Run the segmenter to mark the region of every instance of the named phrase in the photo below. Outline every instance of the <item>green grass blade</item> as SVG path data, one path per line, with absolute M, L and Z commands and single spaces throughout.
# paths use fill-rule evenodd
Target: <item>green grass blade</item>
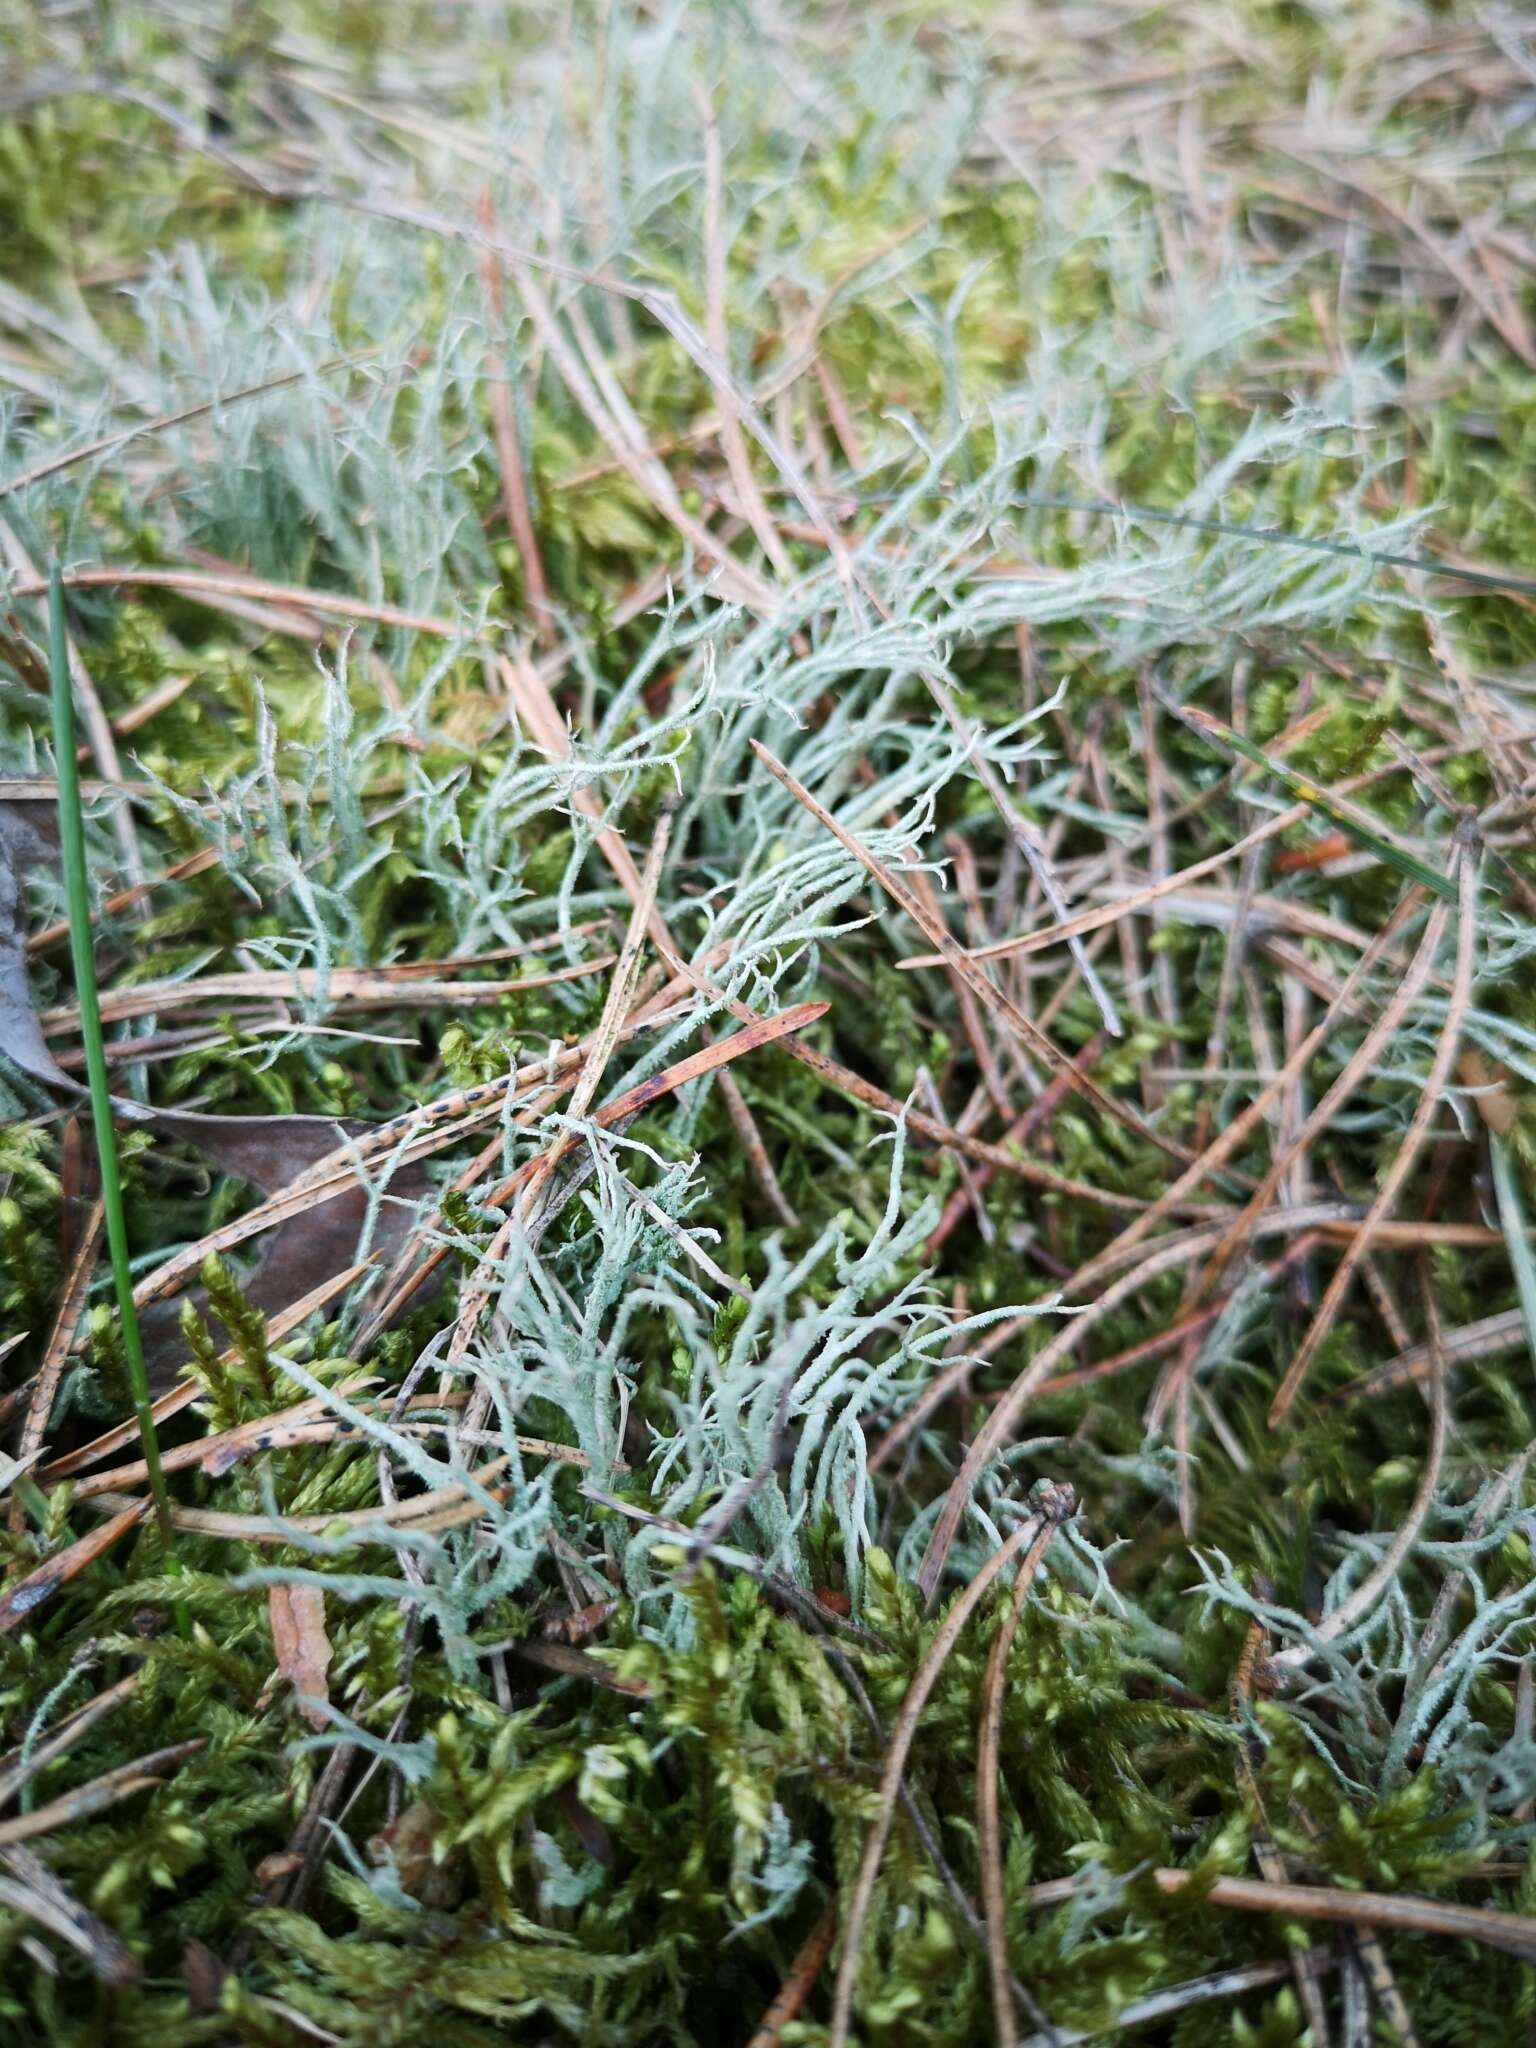
M 1294 800 L 1308 804 L 1354 842 L 1408 878 L 1455 905 L 1458 899 L 1456 886 L 1444 872 L 1437 871 L 1371 829 L 1317 785 L 1270 755 L 1214 716 L 1190 705 L 1171 706 L 1184 721 L 1276 779 Z
M 168 1570 L 176 1570 L 173 1530 L 133 1292 L 122 1190 L 93 957 L 83 821 L 76 757 L 74 715 L 60 571 L 55 560 L 49 570 L 49 640 L 52 719 L 58 790 L 58 811 L 71 945 L 86 1062 L 106 1230 L 121 1321 L 123 1343 L 148 1474 Z M 178 1606 L 177 1626 L 186 1635 L 186 1616 Z

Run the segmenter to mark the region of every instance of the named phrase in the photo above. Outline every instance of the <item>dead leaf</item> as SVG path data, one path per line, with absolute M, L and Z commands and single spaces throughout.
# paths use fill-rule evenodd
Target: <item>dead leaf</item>
M 318 1731 L 329 1726 L 329 1716 L 314 1702 L 329 1702 L 326 1679 L 333 1652 L 325 1628 L 324 1594 L 319 1588 L 305 1585 L 274 1584 L 269 1590 L 269 1619 L 279 1675 L 292 1683 L 302 1716 Z
M 209 2016 L 219 2011 L 224 1983 L 228 1975 L 227 1968 L 209 1947 L 200 1940 L 192 1939 L 185 1944 L 182 1959 L 182 1973 L 187 1992 L 189 2009 L 194 2016 Z
M 441 1820 L 426 1802 L 418 1800 L 405 1807 L 394 1822 L 383 1828 L 368 1844 L 375 1863 L 391 1863 L 402 1890 L 428 1906 L 445 1907 L 452 1903 L 459 1887 L 454 1867 L 462 1852 L 456 1847 L 450 1847 L 439 1861 L 434 1840 Z
M 162 1136 L 192 1145 L 223 1172 L 250 1183 L 267 1196 L 290 1184 L 348 1137 L 359 1136 L 371 1127 L 357 1119 L 302 1116 L 234 1116 L 154 1107 L 114 1096 L 114 1112 L 125 1122 L 147 1123 Z M 51 805 L 44 803 L 0 802 L 0 1052 L 28 1075 L 77 1100 L 85 1094 L 81 1084 L 58 1068 L 42 1036 L 26 977 L 24 877 L 32 866 L 57 860 Z M 241 1285 L 252 1305 L 265 1312 L 279 1308 L 351 1263 L 368 1212 L 368 1190 L 355 1185 L 270 1233 Z M 386 1265 L 403 1246 L 430 1182 L 418 1162 L 399 1169 L 375 1217 L 374 1248 Z M 178 1372 L 187 1352 L 179 1327 L 180 1302 L 153 1305 L 140 1316 L 151 1381 L 163 1388 Z

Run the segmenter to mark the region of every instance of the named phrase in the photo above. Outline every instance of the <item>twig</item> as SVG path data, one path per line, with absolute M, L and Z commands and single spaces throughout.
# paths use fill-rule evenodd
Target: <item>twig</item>
M 1484 1908 L 1467 1907 L 1404 1893 L 1387 1894 L 1217 1877 L 1203 1894 L 1212 1904 L 1239 1911 L 1435 1935 L 1478 1942 L 1536 1962 L 1536 1918 Z M 1175 1896 L 1199 1880 L 1188 1871 L 1163 1868 L 1150 1873 L 1159 1890 Z
M 1003 1693 L 1009 1656 L 1027 1595 L 1044 1554 L 1058 1528 L 1076 1511 L 1076 1497 L 1071 1486 L 1054 1487 L 1038 1504 L 1042 1522 L 1015 1576 L 1011 1599 L 994 1638 L 984 1675 L 976 1760 L 978 1852 L 987 1927 L 989 1972 L 994 2023 L 1000 2048 L 1016 2048 L 1017 2030 L 1007 1951 L 1007 1906 L 999 1805 L 1000 1753 Z
M 870 1829 L 842 1928 L 842 1947 L 829 2037 L 831 2048 L 847 2048 L 863 1935 L 880 1867 L 892 1827 L 899 1785 L 925 1703 L 970 1617 L 997 1576 L 1040 1532 L 1041 1516 L 1033 1515 L 1022 1521 L 988 1559 L 952 1605 L 911 1682 L 891 1732 L 879 1787 L 877 1816 Z

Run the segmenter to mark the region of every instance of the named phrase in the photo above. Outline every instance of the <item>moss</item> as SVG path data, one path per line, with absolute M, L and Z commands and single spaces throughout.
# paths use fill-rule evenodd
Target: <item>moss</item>
M 816 997 L 831 1004 L 801 1036 L 863 1081 L 992 1141 L 1049 1078 L 1037 1044 L 993 1033 L 992 1072 L 951 976 L 899 964 L 929 944 L 765 775 L 754 737 L 798 775 L 888 866 L 927 863 L 942 915 L 969 942 L 958 833 L 979 876 L 983 912 L 1010 931 L 1047 921 L 1027 868 L 922 672 L 943 673 L 1076 909 L 1229 848 L 1286 799 L 1162 706 L 1189 703 L 1244 728 L 1313 782 L 1351 783 L 1370 824 L 1445 867 L 1454 805 L 1489 812 L 1471 1029 L 1481 1066 L 1460 1069 L 1400 1207 L 1424 1243 L 1378 1247 L 1282 1429 L 1269 1407 L 1337 1260 L 1280 1232 L 1254 1243 L 1189 1339 L 1120 1362 L 1202 1309 L 1201 1262 L 1173 1268 L 1102 1316 L 986 1474 L 931 1612 L 914 1585 L 933 1510 L 994 1402 L 1051 1340 L 1058 1294 L 1173 1170 L 1164 1150 L 1066 1093 L 1018 1146 L 1113 1199 L 1043 1194 L 1031 1180 L 895 1136 L 780 1046 L 731 1069 L 778 1193 L 716 1083 L 661 1094 L 628 1127 L 581 1138 L 549 1215 L 515 1244 L 467 1362 L 446 1357 L 464 1282 L 499 1227 L 488 1196 L 566 1126 L 481 1128 L 417 1168 L 399 1163 L 366 1221 L 387 1269 L 419 1198 L 452 1256 L 386 1331 L 376 1275 L 282 1338 L 271 1315 L 358 1250 L 313 1211 L 271 1256 L 212 1257 L 158 1356 L 198 1397 L 166 1423 L 170 1447 L 284 1415 L 303 1399 L 313 1433 L 221 1467 L 177 1460 L 190 1640 L 165 1629 L 169 1586 L 152 1532 L 126 1533 L 0 1635 L 0 1710 L 14 1755 L 117 1682 L 134 1688 L 18 1796 L 33 1808 L 152 1752 L 198 1742 L 123 1802 L 72 1814 L 34 1846 L 142 1973 L 114 1986 L 10 1903 L 0 1908 L 0 2034 L 19 2042 L 742 2042 L 831 1906 L 846 1914 L 889 1734 L 955 1589 L 987 1552 L 1029 1477 L 1070 1480 L 1085 1504 L 1056 1541 L 1003 1674 L 1000 1790 L 1008 1962 L 1062 2028 L 1109 2029 L 1137 2001 L 1295 1948 L 1297 1930 L 1212 1904 L 1218 1875 L 1252 1875 L 1260 1813 L 1278 1853 L 1311 1882 L 1532 1912 L 1529 1736 L 1515 1674 L 1532 1653 L 1527 1477 L 1489 1506 L 1489 1478 L 1532 1439 L 1529 1361 L 1518 1347 L 1463 1357 L 1451 1381 L 1454 1427 L 1420 1535 L 1376 1612 L 1290 1689 L 1270 1664 L 1364 1579 L 1415 1511 L 1428 1440 L 1422 1391 L 1408 1382 L 1358 1398 L 1358 1382 L 1438 1326 L 1458 1332 L 1519 1306 L 1483 1141 L 1489 1087 L 1523 1184 L 1535 1160 L 1536 1007 L 1526 977 L 1535 878 L 1522 802 L 1531 596 L 1276 544 L 1274 531 L 1519 570 L 1536 556 L 1528 489 L 1536 384 L 1509 224 L 1529 210 L 1528 83 L 1488 31 L 1371 8 L 1244 5 L 1242 65 L 1170 11 L 895 10 L 834 25 L 797 8 L 771 36 L 739 9 L 640 26 L 404 5 L 23 14 L 0 120 L 0 474 L 214 396 L 209 417 L 157 430 L 0 501 L 34 559 L 246 574 L 300 587 L 293 599 L 80 588 L 70 618 L 122 740 L 144 868 L 142 905 L 102 910 L 97 958 L 111 992 L 248 967 L 520 979 L 590 959 L 628 912 L 579 792 L 639 863 L 680 794 L 659 905 L 680 947 L 760 1014 Z M 1303 864 L 1326 822 L 1312 817 L 1270 842 L 1229 974 L 1237 872 L 1094 941 L 1118 1037 L 1061 946 L 999 965 L 997 980 L 1123 1110 L 1204 1145 L 1252 1096 L 1394 910 L 1403 877 L 1385 861 Z M 242 995 L 119 1028 L 123 1093 L 160 1108 L 373 1121 L 506 1076 L 592 1032 L 608 974 L 421 1009 L 296 986 L 280 1007 Z M 859 1961 L 859 2038 L 903 2048 L 990 2038 L 987 1959 L 954 1889 L 978 1898 L 976 1731 L 1000 1588 L 967 1628 L 917 1729 Z M 384 192 L 468 221 L 488 186 L 499 234 L 669 294 L 707 325 L 697 78 L 726 146 L 728 348 L 735 378 L 762 394 L 756 482 L 789 571 L 769 617 L 737 605 L 705 543 L 765 574 L 687 326 L 533 267 L 599 400 L 527 319 L 510 258 L 489 356 L 477 252 L 367 212 Z M 76 1132 L 25 1076 L 0 1074 L 0 1338 L 11 1415 L 25 1411 L 88 1195 Z M 1445 988 L 1432 986 L 1326 1132 L 1301 1177 L 1318 1197 L 1365 1205 L 1429 1070 Z M 1395 1935 L 1384 1945 L 1422 2040 L 1524 2040 L 1530 1972 L 1499 1952 Z M 124 1126 L 133 1240 L 141 1271 L 246 1211 L 253 1185 L 222 1157 Z M 98 1281 L 48 1422 L 48 1458 L 112 1429 L 126 1411 L 121 1342 Z M 11 1584 L 102 1524 L 92 1474 L 10 1476 L 19 1512 L 0 1538 Z M 1293 1987 L 1276 1981 L 1163 2022 L 1165 2039 L 1299 2043 Z M 269 1609 L 274 1580 L 320 1593 L 329 1704 L 305 1719 Z M 508 537 L 489 378 L 506 379 L 553 619 Z M 0 640 L 0 766 L 46 774 L 46 708 Z M 697 1017 L 672 1018 L 615 1046 L 598 1103 L 699 1050 Z M 984 1351 L 969 1379 L 869 1475 L 865 1459 L 961 1347 Z M 1192 1201 L 1225 1214 L 1272 1158 L 1281 1104 Z M 503 655 L 544 663 L 572 762 L 529 729 Z M 410 1528 L 410 1506 L 504 1457 L 472 1522 Z M 457 638 L 359 619 L 317 637 L 304 597 L 453 621 Z M 1305 1101 L 1330 1087 L 1367 1027 L 1340 1016 L 1300 1080 Z M 695 525 L 613 454 L 635 418 Z M 1363 143 L 1278 154 L 1277 138 L 1320 104 Z M 101 898 L 123 880 L 114 811 L 93 804 L 90 851 Z M 856 603 L 810 513 L 859 543 Z M 69 999 L 61 953 L 26 970 L 38 1007 Z M 24 878 L 28 926 L 58 914 L 46 859 Z M 784 2041 L 827 2037 L 824 1981 Z M 1197 1881 L 1164 1892 L 1149 1871 L 1180 1865 Z

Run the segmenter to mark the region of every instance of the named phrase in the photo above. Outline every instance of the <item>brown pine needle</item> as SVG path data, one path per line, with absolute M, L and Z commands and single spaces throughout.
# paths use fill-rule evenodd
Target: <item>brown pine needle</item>
M 162 1772 L 206 1747 L 206 1738 L 197 1738 L 151 1752 L 111 1771 L 29 1813 L 0 1822 L 0 1849 L 31 1839 L 89 1817 L 143 1790 L 160 1785 Z
M 593 1120 L 604 1129 L 623 1124 L 661 1097 L 766 1044 L 808 1027 L 828 1012 L 829 1003 L 804 1003 L 771 1017 L 760 1019 L 724 1041 L 715 1042 L 641 1082 L 602 1107 Z M 504 1206 L 529 1185 L 548 1156 L 546 1152 L 522 1167 L 487 1198 L 487 1206 Z M 490 1280 L 480 1279 L 469 1299 L 476 1301 L 475 1319 L 494 1285 L 494 1257 L 503 1257 L 512 1235 L 505 1224 L 482 1260 L 482 1269 L 490 1269 Z M 461 1309 L 459 1328 L 465 1327 L 465 1312 Z M 520 1219 L 508 1219 L 521 1228 Z
M 101 1243 L 105 1211 L 99 1199 L 92 1207 L 63 1287 L 59 1312 L 40 1367 L 32 1383 L 31 1397 L 19 1439 L 16 1461 L 27 1465 L 42 1450 L 57 1389 L 74 1340 Z M 11 1532 L 19 1534 L 23 1526 L 23 1504 L 18 1496 L 11 1504 Z
M 1076 1502 L 1071 1486 L 1052 1488 L 1049 1498 L 1041 1503 L 1042 1522 L 1016 1573 L 1011 1600 L 994 1638 L 983 1681 L 982 1708 L 977 1741 L 977 1827 L 994 2025 L 999 2048 L 1016 2048 L 1018 2037 L 1007 1945 L 1007 1902 L 999 1805 L 1002 1710 L 1007 1664 L 1024 1605 L 1037 1570 L 1056 1531 L 1075 1512 Z
M 0 1634 L 7 1633 L 105 1553 L 144 1519 L 154 1504 L 146 1498 L 123 1507 L 110 1521 L 70 1543 L 0 1594 Z
M 1240 1728 L 1235 1759 L 1237 1781 L 1249 1813 L 1253 1856 L 1263 1878 L 1267 1883 L 1285 1883 L 1287 1871 L 1272 1834 L 1255 1774 L 1254 1762 L 1263 1758 L 1264 1742 L 1246 1723 L 1251 1711 L 1258 1667 L 1268 1656 L 1269 1638 L 1262 1622 L 1256 1618 L 1249 1623 L 1231 1688 L 1232 1714 Z M 1321 2045 L 1329 2039 L 1327 2015 L 1315 1977 L 1316 1958 L 1309 1946 L 1292 1951 L 1290 1963 L 1298 2000 L 1312 2039 Z M 1265 1587 L 1263 1597 L 1273 1597 L 1271 1589 Z
M 967 949 L 969 959 L 976 962 L 1028 955 L 1061 943 L 1073 944 L 1092 932 L 1146 909 L 1169 896 L 1178 893 L 1299 823 L 1307 814 L 1307 806 L 1298 804 L 1285 812 L 1266 819 L 1264 823 L 1229 846 L 1161 880 L 1152 882 L 1121 899 L 1077 914 L 1042 929 Z M 944 964 L 942 953 L 902 957 L 895 964 L 904 971 Z
M 784 2028 L 796 2019 L 814 1987 L 834 1943 L 838 1924 L 838 1902 L 834 1896 L 797 1951 L 785 1980 L 764 2013 L 760 2024 L 748 2043 L 748 2048 L 779 2048 Z
M 1138 1198 L 1069 1179 L 1017 1152 L 978 1138 L 906 1104 L 817 1049 L 790 1038 L 782 1049 L 838 1093 L 906 1126 L 913 1134 L 931 1143 L 1036 1186 L 1114 1209 L 1142 1213 L 1153 1206 Z M 671 969 L 713 1001 L 721 1001 L 740 1022 L 753 1023 L 758 1015 L 740 1001 L 728 998 L 697 969 L 680 960 L 671 949 L 662 953 Z
M 1271 1164 L 1240 1214 L 1234 1219 L 1194 1292 L 1197 1300 L 1207 1292 L 1240 1248 L 1252 1217 L 1262 1212 L 1298 1156 L 1323 1132 L 1368 1074 L 1379 1053 L 1390 1042 L 1420 994 L 1433 968 L 1450 914 L 1449 907 L 1437 901 L 1432 907 L 1419 945 L 1404 977 L 1395 986 L 1385 1007 L 1304 1122 L 1276 1149 Z M 1294 1059 L 1287 1062 L 1287 1072 L 1298 1070 Z
M 364 347 L 353 354 L 335 357 L 313 367 L 281 374 L 223 396 L 157 416 L 53 456 L 0 481 L 0 497 L 24 490 L 74 465 L 114 451 L 132 441 L 208 416 L 320 375 L 366 361 L 380 353 L 379 347 Z
M 837 1976 L 829 2048 L 847 2048 L 854 1995 L 862 1953 L 864 1932 L 881 1864 L 893 1824 L 899 1787 L 923 1709 L 944 1665 L 988 1588 L 1016 1555 L 1040 1536 L 1043 1517 L 1034 1514 L 1023 1520 L 987 1560 L 952 1605 L 913 1678 L 890 1733 L 878 1791 L 879 1811 L 870 1829 L 842 1929 L 842 1952 Z
M 1185 1148 L 1148 1125 L 1136 1113 L 1106 1093 L 1034 1024 L 928 913 L 915 893 L 847 831 L 760 741 L 751 740 L 752 749 L 772 775 L 864 867 L 912 921 L 934 942 L 945 965 L 953 967 L 979 998 L 1033 1052 L 1056 1072 L 1065 1075 L 1077 1094 L 1136 1136 L 1184 1164 L 1190 1158 Z
M 342 1293 L 372 1265 L 372 1258 L 355 1264 L 315 1287 L 289 1306 L 266 1319 L 266 1338 L 269 1346 L 281 1341 L 326 1303 Z M 41 1468 L 37 1476 L 41 1483 L 51 1485 L 95 1463 L 139 1436 L 138 1418 L 132 1417 L 77 1449 Z M 197 1380 L 185 1380 L 154 1402 L 151 1413 L 157 1424 L 184 1410 L 202 1396 L 205 1390 Z M 222 1363 L 229 1366 L 238 1360 L 238 1350 L 233 1346 L 222 1355 Z
M 145 983 L 101 996 L 101 1012 L 104 1023 L 207 1005 L 218 1007 L 244 1000 L 292 998 L 321 995 L 337 1007 L 379 1008 L 456 1006 L 467 1007 L 590 977 L 612 966 L 615 956 L 608 954 L 543 974 L 498 981 L 420 978 L 415 971 L 335 968 L 323 975 L 312 969 L 256 970 L 167 982 Z M 45 1032 L 51 1036 L 78 1029 L 79 1011 L 73 1006 L 60 1006 L 41 1015 Z
M 620 1036 L 655 903 L 671 835 L 673 810 L 665 806 L 658 820 L 599 1022 L 573 1087 L 567 1115 L 574 1124 L 585 1117 Z M 526 1231 L 537 1198 L 578 1142 L 576 1134 L 567 1128 L 535 1162 L 520 1191 L 515 1210 L 496 1233 L 474 1278 L 465 1286 L 447 1357 L 450 1365 L 463 1359 L 515 1232 Z
M 25 1759 L 0 1773 L 0 1805 L 9 1802 L 47 1765 L 68 1751 L 103 1718 L 137 1690 L 140 1680 L 139 1672 L 130 1672 L 69 1716 L 49 1735 L 35 1745 Z
M 353 598 L 343 593 L 279 583 L 233 571 L 218 573 L 177 569 L 148 569 L 127 564 L 66 570 L 61 577 L 66 588 L 160 588 L 207 600 L 231 596 L 289 605 L 325 616 L 371 622 L 450 641 L 476 639 L 475 632 L 454 622 Z M 15 577 L 10 592 L 15 597 L 40 596 L 47 588 L 46 580 L 32 572 Z
M 1067 907 L 1038 834 L 1013 802 L 1005 786 L 980 749 L 976 729 L 967 726 L 950 691 L 941 679 L 926 669 L 921 672 L 926 686 L 950 725 L 967 749 L 967 758 L 997 810 L 1006 829 L 1021 852 L 1039 890 L 1059 923 L 1068 920 Z M 1078 937 L 1068 939 L 1074 962 L 1099 1010 L 1105 1028 L 1114 1038 L 1123 1035 L 1118 1012 Z
M 1271 1658 L 1272 1667 L 1295 1669 L 1303 1668 L 1315 1654 L 1314 1644 L 1336 1641 L 1372 1611 L 1381 1598 L 1391 1590 L 1433 1507 L 1451 1424 L 1443 1363 L 1432 1369 L 1430 1380 L 1431 1433 L 1425 1464 L 1412 1504 L 1374 1568 L 1358 1586 L 1314 1627 L 1311 1641 L 1288 1646 Z
M 499 666 L 510 695 L 535 744 L 552 760 L 569 759 L 572 743 L 547 684 L 537 667 L 525 659 L 500 658 Z M 771 1209 L 788 1228 L 798 1227 L 798 1219 L 783 1194 L 758 1129 L 734 1076 L 723 1069 L 718 1084 L 727 1112 Z M 620 833 L 607 820 L 593 790 L 578 784 L 570 793 L 570 803 L 596 826 L 596 846 L 633 904 L 641 888 L 640 874 Z M 647 915 L 647 928 L 654 943 L 670 959 L 677 951 L 664 920 L 653 904 Z
M 671 836 L 674 811 L 669 804 L 661 811 L 596 1031 L 573 1088 L 567 1113 L 573 1122 L 585 1117 L 619 1039 L 638 971 L 651 915 L 656 903 Z M 552 1146 L 525 1189 L 520 1205 L 526 1215 L 534 1198 L 578 1141 L 567 1131 Z
M 1370 1251 L 1378 1225 L 1390 1215 L 1400 1191 L 1412 1171 L 1430 1127 L 1440 1109 L 1442 1092 L 1453 1069 L 1473 988 L 1476 959 L 1476 862 L 1470 845 L 1463 841 L 1458 850 L 1458 911 L 1457 956 L 1452 991 L 1431 1067 L 1409 1126 L 1359 1232 L 1344 1253 L 1269 1411 L 1269 1426 L 1276 1427 L 1287 1417 L 1317 1352 L 1332 1327 L 1359 1262 Z
M 1039 1389 L 1103 1318 L 1150 1281 L 1182 1267 L 1218 1241 L 1222 1225 L 1189 1228 L 1162 1241 L 1101 1293 L 1070 1316 L 1000 1398 L 988 1419 L 969 1446 L 934 1521 L 918 1575 L 918 1585 L 931 1602 L 978 1477 L 1010 1437 Z M 1258 1234 L 1302 1232 L 1341 1217 L 1341 1204 L 1316 1204 L 1297 1210 L 1274 1211 L 1259 1220 Z M 995 1326 L 975 1348 L 977 1356 L 992 1355 L 1021 1325 L 1005 1323 Z M 1092 1263 L 1100 1277 L 1131 1254 L 1114 1246 Z

